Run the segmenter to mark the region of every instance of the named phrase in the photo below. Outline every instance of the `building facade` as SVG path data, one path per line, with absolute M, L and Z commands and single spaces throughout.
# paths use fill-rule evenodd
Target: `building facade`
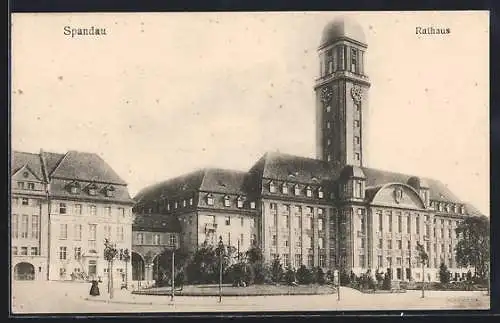
M 125 278 L 125 264 L 122 259 L 123 251 L 131 248 L 133 214 L 132 210 L 133 202 L 129 195 L 126 183 L 117 175 L 105 161 L 95 154 L 72 151 L 62 154 L 49 153 L 42 151 L 38 154 L 13 152 L 12 159 L 12 223 L 11 221 L 13 279 L 33 279 L 31 272 L 35 272 L 35 279 L 63 280 L 107 277 L 107 262 L 103 259 L 104 239 L 109 239 L 119 251 L 119 256 L 114 265 L 116 281 Z M 128 265 L 129 276 L 132 268 Z
M 320 73 L 313 90 L 316 98 L 316 159 L 277 153 L 266 153 L 248 172 L 214 169 L 201 170 L 146 188 L 137 195 L 136 211 L 142 214 L 149 212 L 160 214 L 164 217 L 176 217 L 180 222 L 180 245 L 192 252 L 204 242 L 216 243 L 219 236 L 226 243 L 244 250 L 255 244 L 261 247 L 267 261 L 278 257 L 284 265 L 296 268 L 302 265 L 342 270 L 359 274 L 367 272 L 390 271 L 394 280 L 438 280 L 439 265 L 444 262 L 455 278 L 463 278 L 470 268 L 459 268 L 455 258 L 455 247 L 460 237 L 456 236 L 455 227 L 467 216 L 481 215 L 473 206 L 462 202 L 439 180 L 369 168 L 365 163 L 369 145 L 367 137 L 369 122 L 366 112 L 369 102 L 368 93 L 371 85 L 365 67 L 368 46 L 362 28 L 349 20 L 338 20 L 327 25 L 323 32 L 318 50 Z M 429 256 L 425 278 L 421 276 L 421 266 L 416 250 L 417 243 L 422 244 Z

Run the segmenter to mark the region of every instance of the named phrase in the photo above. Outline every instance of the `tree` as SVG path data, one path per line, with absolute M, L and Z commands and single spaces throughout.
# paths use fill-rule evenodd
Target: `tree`
M 475 268 L 475 274 L 481 279 L 488 279 L 487 275 L 490 256 L 490 226 L 489 219 L 484 216 L 465 217 L 464 221 L 457 226 L 456 232 L 460 238 L 455 248 L 456 254 L 456 260 L 458 265 L 464 267 L 471 266 Z
M 131 256 L 128 248 L 124 250 L 122 255 L 122 259 L 125 263 L 125 288 L 128 288 L 128 263 L 130 262 L 131 258 Z
M 440 266 L 439 270 L 439 274 L 440 282 L 443 284 L 449 283 L 450 277 L 450 273 L 447 267 L 444 263 L 441 263 Z
M 418 253 L 418 257 L 421 263 L 422 267 L 422 298 L 424 298 L 425 282 L 425 265 L 427 264 L 428 260 L 428 255 L 425 250 L 424 246 L 418 242 L 417 243 L 416 248 Z
M 377 283 L 378 286 L 382 286 L 384 279 L 384 274 L 377 269 L 375 275 L 375 276 Z
M 271 266 L 271 278 L 274 283 L 279 283 L 281 280 L 283 276 L 283 269 L 279 256 L 278 256 L 272 261 Z
M 246 257 L 247 261 L 251 264 L 260 263 L 258 262 L 263 262 L 264 259 L 262 250 L 257 246 L 252 246 L 246 253 Z
M 182 249 L 176 249 L 174 250 L 169 248 L 165 248 L 157 257 L 158 265 L 159 269 L 163 274 L 162 281 L 162 285 L 166 283 L 171 286 L 172 272 L 172 252 L 174 252 L 174 269 L 176 273 L 183 271 L 187 263 L 188 257 L 187 252 Z
M 116 245 L 111 243 L 108 239 L 105 239 L 104 244 L 105 247 L 104 252 L 104 258 L 108 263 L 108 284 L 109 298 L 113 298 L 114 294 L 113 283 L 113 262 L 116 257 L 118 253 L 118 250 L 116 249 Z
M 191 260 L 187 266 L 186 271 L 187 271 L 188 281 L 192 283 L 214 283 L 218 281 L 219 265 L 219 257 L 216 250 L 213 246 L 208 244 L 204 244 L 194 253 Z

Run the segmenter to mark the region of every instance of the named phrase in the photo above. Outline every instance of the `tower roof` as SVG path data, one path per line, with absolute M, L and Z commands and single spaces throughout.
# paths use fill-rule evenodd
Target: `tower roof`
M 349 19 L 345 18 L 340 18 L 332 21 L 327 24 L 323 30 L 320 46 L 323 46 L 334 43 L 336 41 L 341 39 L 346 38 L 359 42 L 366 45 L 366 40 L 365 35 L 361 26 L 355 22 Z

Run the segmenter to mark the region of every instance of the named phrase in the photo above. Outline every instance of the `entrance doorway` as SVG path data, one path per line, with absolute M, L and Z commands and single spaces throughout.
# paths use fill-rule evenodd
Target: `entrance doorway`
M 97 261 L 95 260 L 89 260 L 88 263 L 88 275 L 90 279 L 95 279 L 97 275 Z
M 17 264 L 14 268 L 14 279 L 17 280 L 35 280 L 35 269 L 33 265 L 29 263 L 25 262 L 22 262 Z

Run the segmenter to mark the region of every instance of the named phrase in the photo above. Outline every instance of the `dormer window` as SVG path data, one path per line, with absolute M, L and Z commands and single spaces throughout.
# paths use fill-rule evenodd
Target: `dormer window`
M 297 183 L 294 187 L 294 193 L 296 196 L 300 195 L 300 188 L 298 184 Z
M 186 207 L 187 205 L 187 201 L 185 200 L 183 200 L 183 207 Z
M 242 196 L 238 197 L 237 202 L 237 207 L 239 208 L 243 208 L 243 205 L 244 201 L 242 197 L 240 197 Z
M 77 182 L 73 182 L 69 184 L 69 189 L 71 194 L 78 194 L 80 191 L 80 187 L 78 183 Z
M 441 203 L 438 204 L 438 209 L 439 211 L 443 211 L 443 204 Z
M 331 106 L 327 106 L 326 108 L 326 112 L 328 113 L 331 112 Z
M 17 183 L 18 189 L 24 189 L 24 182 L 19 182 Z
M 460 212 L 461 214 L 465 214 L 465 207 L 463 206 L 460 207 Z
M 94 196 L 97 194 L 97 186 L 95 184 L 91 184 L 88 188 L 88 194 Z
M 170 211 L 171 207 L 170 208 L 170 203 L 168 203 L 166 204 L 167 208 L 167 211 Z
M 229 207 L 230 205 L 230 198 L 229 196 L 225 196 L 224 199 L 224 205 L 225 207 Z
M 256 204 L 253 200 L 251 203 L 250 201 L 250 207 L 251 209 L 255 209 L 256 208 Z
M 114 196 L 115 188 L 113 186 L 109 186 L 106 190 L 106 195 L 107 197 L 111 197 Z
M 191 205 L 192 207 L 193 203 L 193 198 L 190 198 L 189 201 L 189 205 Z
M 319 199 L 323 199 L 324 197 L 324 193 L 321 187 L 320 189 L 319 187 L 318 192 L 318 197 Z
M 276 187 L 274 183 L 275 182 L 270 182 L 269 185 L 269 191 L 272 193 L 276 193 Z
M 212 194 L 208 194 L 207 197 L 207 204 L 210 205 L 214 205 L 214 201 L 213 196 Z
M 174 209 L 177 209 L 178 207 L 178 203 L 176 200 L 174 203 Z
M 284 194 L 288 194 L 288 187 L 286 183 L 283 183 L 282 186 L 282 193 Z
M 446 212 L 450 212 L 450 206 L 447 204 L 445 208 Z
M 306 188 L 306 196 L 308 197 L 312 197 L 312 190 L 309 186 L 307 187 Z

